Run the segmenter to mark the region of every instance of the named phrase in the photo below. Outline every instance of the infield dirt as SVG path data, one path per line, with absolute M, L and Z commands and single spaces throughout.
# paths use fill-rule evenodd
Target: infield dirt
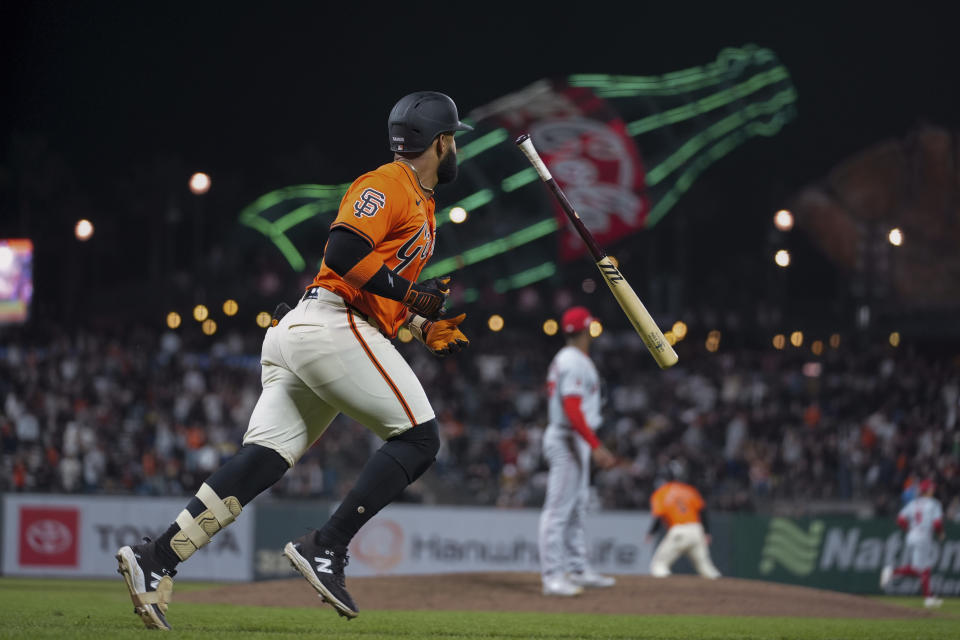
M 544 597 L 540 594 L 540 575 L 527 573 L 483 573 L 415 576 L 395 576 L 348 579 L 347 586 L 361 610 L 459 610 L 600 613 L 604 614 L 774 616 L 845 618 L 906 618 L 931 616 L 929 612 L 887 604 L 859 596 L 809 588 L 731 578 L 709 581 L 697 577 L 680 575 L 662 579 L 640 576 L 618 576 L 616 587 L 590 590 L 575 598 Z M 217 603 L 262 606 L 307 607 L 321 605 L 318 597 L 302 578 L 240 584 L 175 594 L 174 602 Z

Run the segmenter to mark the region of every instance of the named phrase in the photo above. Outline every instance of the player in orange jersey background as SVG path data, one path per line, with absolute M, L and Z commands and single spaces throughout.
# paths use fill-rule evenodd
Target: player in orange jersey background
M 651 510 L 654 520 L 647 535 L 648 542 L 663 523 L 667 527 L 667 532 L 655 551 L 651 560 L 650 571 L 654 577 L 665 577 L 671 575 L 670 566 L 682 555 L 687 555 L 700 575 L 712 579 L 719 578 L 721 574 L 714 565 L 708 552 L 709 536 L 706 532 L 706 526 L 704 509 L 705 504 L 701 495 L 693 486 L 674 480 L 662 484 L 650 498 Z

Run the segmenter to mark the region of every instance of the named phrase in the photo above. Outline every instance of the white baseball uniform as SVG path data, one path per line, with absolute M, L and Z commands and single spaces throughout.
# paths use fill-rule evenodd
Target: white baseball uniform
M 585 530 L 585 514 L 589 496 L 590 446 L 573 428 L 563 406 L 564 396 L 580 396 L 581 409 L 588 426 L 595 431 L 602 423 L 600 377 L 592 360 L 578 348 L 567 345 L 558 352 L 550 365 L 548 375 L 548 425 L 543 438 L 543 451 L 549 465 L 547 492 L 539 524 L 539 543 L 541 571 L 545 580 L 564 573 L 579 573 L 587 570 L 587 548 Z
M 385 440 L 434 417 L 434 413 L 421 384 L 407 362 L 376 326 L 346 305 L 340 296 L 320 288 L 316 299 L 304 299 L 275 326 L 268 329 L 262 348 L 262 393 L 253 411 L 243 444 L 255 443 L 277 450 L 292 466 L 320 436 L 338 413 L 342 412 L 368 427 Z
M 931 568 L 936 557 L 934 537 L 935 530 L 942 521 L 943 515 L 942 507 L 939 501 L 932 497 L 922 496 L 914 499 L 902 508 L 898 515 L 898 520 L 905 521 L 908 527 L 904 555 L 905 564 L 915 569 L 920 570 Z

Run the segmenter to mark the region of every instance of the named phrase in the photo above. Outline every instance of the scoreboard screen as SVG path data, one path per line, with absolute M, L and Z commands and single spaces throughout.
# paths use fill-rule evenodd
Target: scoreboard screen
M 33 242 L 28 239 L 0 239 L 0 324 L 16 324 L 23 323 L 27 320 L 33 292 Z

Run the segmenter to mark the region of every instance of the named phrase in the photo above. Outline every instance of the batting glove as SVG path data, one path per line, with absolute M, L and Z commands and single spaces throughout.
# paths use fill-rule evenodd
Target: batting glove
M 417 340 L 424 344 L 431 353 L 440 357 L 461 351 L 469 345 L 469 341 L 458 327 L 465 320 L 466 314 L 461 314 L 452 318 L 431 321 L 417 315 L 407 324 L 411 332 Z
M 277 306 L 272 316 L 271 321 L 271 326 L 273 327 L 277 326 L 282 319 L 291 309 L 289 305 L 284 302 L 280 302 Z
M 430 321 L 438 321 L 445 310 L 445 303 L 450 292 L 449 285 L 450 280 L 449 276 L 430 279 L 423 283 L 412 283 L 402 302 L 412 311 Z

